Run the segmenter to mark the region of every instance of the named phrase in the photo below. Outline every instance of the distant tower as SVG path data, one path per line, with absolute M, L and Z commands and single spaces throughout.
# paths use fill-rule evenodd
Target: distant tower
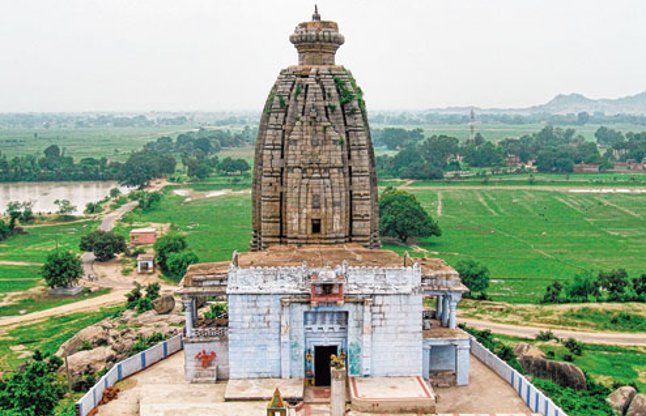
M 469 130 L 469 142 L 473 142 L 475 138 L 475 113 L 473 108 L 472 107 L 470 111 Z

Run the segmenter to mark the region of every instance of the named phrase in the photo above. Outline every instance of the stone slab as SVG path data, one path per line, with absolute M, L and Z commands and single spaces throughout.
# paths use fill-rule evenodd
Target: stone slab
M 435 413 L 436 397 L 430 385 L 421 377 L 349 377 L 352 410 L 361 412 L 384 413 Z
M 224 395 L 225 401 L 269 401 L 277 387 L 280 391 L 284 400 L 302 400 L 304 396 L 304 380 L 299 378 L 287 379 L 265 378 L 263 379 L 233 379 L 228 381 Z

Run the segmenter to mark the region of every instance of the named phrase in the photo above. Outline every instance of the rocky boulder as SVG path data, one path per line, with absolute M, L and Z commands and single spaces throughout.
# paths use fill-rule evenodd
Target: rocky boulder
M 70 373 L 76 377 L 88 372 L 95 373 L 106 367 L 106 365 L 115 361 L 116 355 L 114 350 L 107 346 L 102 346 L 90 350 L 80 351 L 68 356 L 68 361 Z
M 169 294 L 163 295 L 153 301 L 153 307 L 155 311 L 159 314 L 168 314 L 172 312 L 175 306 L 175 300 L 173 296 Z
M 545 354 L 539 349 L 530 344 L 526 343 L 517 343 L 514 348 L 514 352 L 517 358 L 521 359 L 519 358 L 526 356 L 537 358 L 545 358 Z
M 646 394 L 641 393 L 635 395 L 630 404 L 626 413 L 626 416 L 642 416 L 646 415 Z
M 71 338 L 62 344 L 56 353 L 56 355 L 61 356 L 70 355 L 75 353 L 87 346 L 91 347 L 101 345 L 106 345 L 110 338 L 108 329 L 109 323 L 105 320 L 94 325 L 84 328 Z
M 609 404 L 619 415 L 623 415 L 625 413 L 634 397 L 636 394 L 636 389 L 630 386 L 624 386 L 617 389 L 608 396 L 606 400 Z
M 562 386 L 566 387 L 570 387 L 578 390 L 587 388 L 587 384 L 585 376 L 582 370 L 573 364 L 526 355 L 519 358 L 519 362 L 528 373 L 538 377 L 549 379 Z

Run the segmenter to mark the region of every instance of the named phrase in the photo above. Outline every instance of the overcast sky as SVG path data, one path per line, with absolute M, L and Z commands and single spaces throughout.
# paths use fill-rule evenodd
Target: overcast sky
M 259 110 L 281 68 L 297 63 L 296 51 L 287 39 L 297 23 L 310 19 L 314 2 L 299 0 L 286 1 L 88 0 L 0 0 L 0 112 L 45 111 Z M 490 107 L 518 107 L 543 103 L 559 93 L 579 92 L 592 98 L 621 96 L 646 91 L 646 0 L 593 1 L 589 0 L 448 0 L 382 1 L 318 0 L 322 18 L 337 21 L 346 41 L 337 54 L 337 62 L 351 70 L 364 90 L 369 109 L 417 109 L 458 105 Z

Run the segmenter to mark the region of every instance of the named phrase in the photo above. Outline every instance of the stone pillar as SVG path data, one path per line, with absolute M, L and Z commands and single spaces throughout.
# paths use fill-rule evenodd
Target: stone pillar
M 194 320 L 193 321 L 194 314 L 193 310 L 194 308 L 194 301 L 192 297 L 183 299 L 185 318 L 186 335 L 189 339 L 193 334 Z
M 447 327 L 449 323 L 449 307 L 450 309 L 449 300 L 449 296 L 444 295 L 446 296 L 443 296 L 442 317 L 442 326 Z
M 425 345 L 423 347 L 423 353 L 422 374 L 423 378 L 427 380 L 429 379 L 430 371 L 431 346 Z
M 464 344 L 460 344 L 455 346 L 455 359 L 456 385 L 467 385 L 469 381 L 470 352 L 470 347 L 468 342 Z
M 285 379 L 290 377 L 290 318 L 290 306 L 289 302 L 285 300 L 281 300 L 281 319 L 280 340 L 281 362 L 281 378 Z
M 452 329 L 456 329 L 457 327 L 457 306 L 458 300 L 453 297 L 451 297 L 449 303 L 449 328 Z
M 441 321 L 442 317 L 443 309 L 443 296 L 439 295 L 435 298 L 437 299 L 436 304 L 436 319 L 440 321 Z
M 332 367 L 331 370 L 331 397 L 330 401 L 331 411 L 330 416 L 345 416 L 346 392 L 346 368 L 339 369 Z
M 361 353 L 362 357 L 362 376 L 368 376 L 371 374 L 371 357 L 372 335 L 372 315 L 371 308 L 373 301 L 372 299 L 364 299 L 363 315 L 362 336 L 362 349 Z

